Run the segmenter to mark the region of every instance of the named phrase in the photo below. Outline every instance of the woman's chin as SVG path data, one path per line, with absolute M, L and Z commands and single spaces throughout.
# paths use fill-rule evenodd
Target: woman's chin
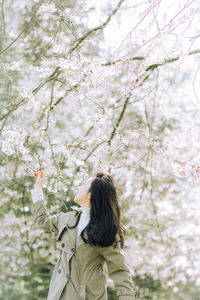
M 74 200 L 74 202 L 78 203 L 78 197 L 75 197 Z

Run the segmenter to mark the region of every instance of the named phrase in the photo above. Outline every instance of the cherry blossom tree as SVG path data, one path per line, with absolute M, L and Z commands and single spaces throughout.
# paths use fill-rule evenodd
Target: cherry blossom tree
M 121 197 L 122 222 L 127 230 L 126 248 L 125 252 L 138 292 L 138 299 L 166 300 L 199 299 L 200 287 L 200 261 L 199 257 L 200 213 L 198 190 L 200 174 L 199 147 L 200 138 L 199 121 L 200 96 L 199 91 L 200 48 L 198 48 L 199 34 L 200 6 L 198 1 L 147 0 L 77 1 L 42 0 L 22 1 L 1 0 L 0 66 L 1 78 L 0 126 L 1 248 L 1 282 L 0 293 L 2 299 L 12 299 L 19 296 L 23 299 L 46 299 L 51 273 L 58 254 L 55 245 L 55 235 L 44 232 L 35 227 L 30 210 L 31 200 L 30 190 L 34 183 L 33 171 L 44 170 L 47 180 L 43 188 L 49 213 L 64 212 L 72 205 L 77 186 L 89 176 L 100 170 L 109 171 L 123 190 Z M 110 297 L 116 298 L 110 281 Z

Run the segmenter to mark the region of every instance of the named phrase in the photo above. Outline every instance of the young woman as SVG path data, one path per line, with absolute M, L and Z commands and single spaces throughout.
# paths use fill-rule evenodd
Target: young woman
M 135 299 L 135 291 L 129 268 L 125 260 L 124 251 L 124 238 L 126 231 L 120 221 L 121 217 L 118 196 L 119 187 L 115 185 L 112 176 L 106 172 L 98 172 L 95 176 L 90 178 L 79 188 L 74 200 L 79 206 L 71 206 L 66 213 L 61 213 L 50 216 L 46 207 L 42 191 L 42 186 L 45 180 L 44 172 L 40 171 L 35 175 L 37 176 L 34 188 L 31 191 L 33 203 L 31 208 L 36 224 L 47 231 L 52 231 L 57 233 L 56 247 L 61 250 L 59 258 L 54 268 L 50 284 L 47 300 L 107 300 L 106 275 L 102 267 L 105 261 L 108 273 L 115 285 L 117 295 L 119 300 L 131 300 Z

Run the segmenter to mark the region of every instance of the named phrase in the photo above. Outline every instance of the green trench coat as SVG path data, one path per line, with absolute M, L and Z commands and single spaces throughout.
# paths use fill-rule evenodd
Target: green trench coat
M 109 276 L 114 282 L 117 295 L 119 300 L 131 300 L 135 299 L 135 291 L 130 272 L 125 260 L 125 257 L 119 243 L 117 243 L 118 247 L 114 248 L 114 244 L 108 247 L 93 247 L 83 241 L 80 235 L 77 238 L 77 231 L 78 225 L 73 229 L 69 229 L 67 225 L 74 225 L 78 216 L 82 211 L 82 207 L 73 206 L 65 213 L 54 214 L 50 216 L 46 207 L 44 200 L 40 200 L 31 204 L 31 211 L 34 217 L 35 223 L 41 228 L 48 232 L 52 231 L 57 233 L 56 247 L 60 250 L 60 255 L 55 265 L 51 279 L 47 300 L 107 300 L 106 276 L 103 269 L 103 263 L 106 262 Z M 87 237 L 86 232 L 84 237 Z M 118 232 L 117 237 L 119 238 Z

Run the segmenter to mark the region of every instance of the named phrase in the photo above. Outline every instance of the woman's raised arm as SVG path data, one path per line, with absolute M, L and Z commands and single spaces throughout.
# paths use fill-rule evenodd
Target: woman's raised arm
M 42 170 L 39 172 L 35 172 L 34 175 L 35 179 L 36 177 L 36 181 L 34 187 L 31 191 L 32 199 L 33 202 L 31 206 L 31 211 L 34 217 L 35 222 L 37 226 L 38 226 L 46 231 L 52 232 L 58 232 L 58 223 L 60 216 L 64 213 L 61 213 L 50 216 L 47 209 L 44 199 L 43 195 L 42 186 L 45 180 L 45 176 L 43 171 Z

